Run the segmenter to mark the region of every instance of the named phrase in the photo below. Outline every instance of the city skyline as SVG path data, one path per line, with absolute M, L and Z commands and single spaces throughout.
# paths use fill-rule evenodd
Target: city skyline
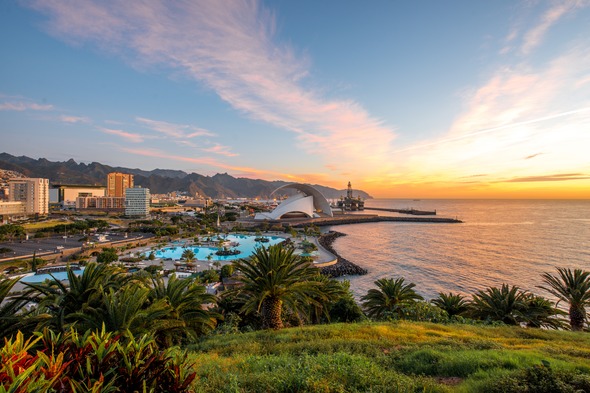
M 370 2 L 255 1 L 105 2 L 33 1 L 0 4 L 0 45 L 5 59 L 0 65 L 0 133 L 3 152 L 58 161 L 101 162 L 107 165 L 146 169 L 176 169 L 208 175 L 226 172 L 233 176 L 310 183 L 340 188 L 349 181 L 376 197 L 466 198 L 590 198 L 590 70 L 590 1 L 518 2 Z

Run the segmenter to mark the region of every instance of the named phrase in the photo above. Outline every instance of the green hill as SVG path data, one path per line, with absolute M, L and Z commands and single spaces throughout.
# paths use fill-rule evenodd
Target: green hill
M 403 322 L 318 325 L 274 331 L 260 331 L 241 334 L 210 336 L 190 348 L 189 356 L 198 375 L 195 383 L 196 391 L 209 392 L 524 392 L 590 392 L 590 334 L 522 328 Z

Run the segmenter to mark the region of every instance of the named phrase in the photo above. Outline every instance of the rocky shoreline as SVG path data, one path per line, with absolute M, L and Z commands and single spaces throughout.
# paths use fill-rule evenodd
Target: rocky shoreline
M 319 244 L 324 248 L 336 256 L 338 261 L 336 264 L 321 268 L 321 273 L 329 277 L 339 277 L 347 275 L 365 275 L 368 271 L 342 257 L 336 252 L 332 246 L 333 242 L 339 237 L 346 235 L 335 231 L 331 231 L 322 235 L 318 239 Z

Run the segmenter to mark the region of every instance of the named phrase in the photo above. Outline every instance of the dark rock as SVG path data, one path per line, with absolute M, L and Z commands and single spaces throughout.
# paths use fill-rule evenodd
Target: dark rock
M 338 260 L 336 264 L 320 268 L 321 274 L 331 277 L 339 277 L 347 275 L 364 275 L 368 273 L 367 269 L 362 268 L 342 257 L 335 251 L 332 245 L 336 238 L 343 236 L 345 236 L 345 234 L 339 232 L 331 231 L 320 236 L 318 240 L 321 246 L 336 256 Z

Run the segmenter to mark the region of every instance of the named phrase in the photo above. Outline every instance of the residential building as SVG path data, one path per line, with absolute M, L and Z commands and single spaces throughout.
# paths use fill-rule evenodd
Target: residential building
M 125 215 L 130 216 L 140 216 L 145 217 L 149 215 L 150 201 L 150 190 L 146 188 L 136 187 L 134 188 L 127 188 L 125 191 Z
M 107 192 L 106 196 L 113 197 L 126 197 L 125 190 L 128 188 L 134 188 L 134 176 L 131 174 L 127 174 L 116 172 L 112 172 L 107 175 Z
M 25 206 L 25 215 L 47 215 L 49 212 L 49 180 L 41 178 L 13 178 L 9 180 L 9 202 L 22 202 Z

